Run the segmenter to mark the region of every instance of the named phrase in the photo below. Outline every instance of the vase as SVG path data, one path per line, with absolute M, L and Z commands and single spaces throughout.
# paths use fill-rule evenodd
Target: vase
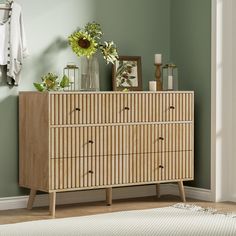
M 99 64 L 98 59 L 96 55 L 94 55 L 88 58 L 86 57 L 81 57 L 81 90 L 86 91 L 98 91 L 100 90 L 99 79 Z

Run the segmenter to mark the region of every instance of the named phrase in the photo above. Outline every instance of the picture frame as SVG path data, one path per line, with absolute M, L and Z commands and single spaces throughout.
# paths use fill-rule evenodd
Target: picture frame
M 141 56 L 119 56 L 119 58 L 114 62 L 112 72 L 112 81 L 113 91 L 122 91 L 126 89 L 130 91 L 141 91 L 142 89 L 142 77 L 141 60 Z

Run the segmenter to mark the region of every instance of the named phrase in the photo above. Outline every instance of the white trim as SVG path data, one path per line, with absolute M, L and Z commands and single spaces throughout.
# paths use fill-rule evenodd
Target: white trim
M 0 198 L 0 210 L 19 209 L 22 208 L 26 208 L 27 200 L 28 200 L 28 196 L 17 196 L 19 197 L 14 197 Z
M 216 29 L 216 14 L 217 10 L 216 1 L 218 0 L 212 0 L 212 9 L 211 11 L 212 15 L 211 19 L 212 23 L 211 28 L 211 186 L 212 194 L 211 199 L 212 201 L 216 201 L 216 66 Z
M 234 52 L 234 41 L 235 35 L 234 26 L 236 19 L 233 12 L 236 7 L 235 0 L 230 0 L 226 1 L 222 0 L 212 0 L 212 11 L 211 52 L 211 104 L 211 178 L 212 200 L 216 202 L 223 201 L 235 201 L 236 196 L 235 177 L 235 151 L 236 149 L 234 144 L 235 140 L 234 134 L 236 128 L 234 120 L 236 112 L 233 104 L 236 98 L 234 88 L 235 59 L 233 58 Z
M 185 189 L 185 193 L 187 198 L 190 198 L 198 200 L 211 201 L 212 197 L 212 193 L 211 190 L 199 188 L 192 187 L 186 186 L 183 188 Z M 161 193 L 165 195 L 166 194 L 171 194 L 177 196 L 179 196 L 179 192 L 178 185 L 176 184 L 166 184 L 166 186 L 164 185 L 162 186 Z
M 105 191 L 100 189 L 100 190 L 85 191 L 67 192 L 57 194 L 57 200 L 56 204 L 60 205 L 77 203 L 86 202 L 105 201 Z M 131 187 L 113 188 L 113 199 L 122 199 L 142 197 L 152 196 L 155 195 L 155 185 L 148 185 L 144 186 L 137 186 Z M 22 208 L 26 208 L 27 203 L 28 199 L 28 196 L 20 196 L 18 197 L 0 198 L 0 210 L 17 209 Z M 210 201 L 212 195 L 210 190 L 196 188 L 185 186 L 186 197 L 201 200 Z M 179 196 L 179 193 L 177 184 L 161 184 L 161 194 L 165 195 L 166 194 L 170 194 Z M 42 195 L 37 195 L 36 200 L 34 206 L 38 207 L 39 206 L 47 206 L 49 201 L 48 198 L 48 194 L 40 194 Z

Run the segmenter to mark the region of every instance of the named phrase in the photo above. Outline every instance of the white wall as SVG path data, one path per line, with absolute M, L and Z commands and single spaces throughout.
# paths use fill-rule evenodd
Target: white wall
M 232 105 L 233 105 L 232 109 L 233 115 L 233 138 L 232 136 L 233 143 L 233 147 L 231 171 L 232 172 L 231 179 L 231 192 L 232 192 L 231 196 L 231 200 L 235 202 L 236 202 L 236 89 L 235 91 L 236 85 L 236 73 L 235 75 L 236 69 L 235 71 L 236 67 L 236 13 L 235 15 L 236 9 L 236 1 L 234 0 L 232 0 L 232 7 L 231 11 L 233 16 L 232 33 L 233 34 L 232 41 L 232 78 L 233 82 L 232 86 L 233 96 L 233 101 Z
M 213 58 L 212 59 L 213 66 L 212 73 L 212 187 L 215 193 L 214 196 L 214 200 L 219 201 L 236 201 L 236 171 L 235 173 L 236 163 L 235 159 L 236 155 L 236 135 L 235 137 L 236 125 L 235 121 L 236 115 L 236 95 L 234 89 L 236 82 L 234 78 L 234 71 L 236 59 L 235 55 L 236 51 L 234 44 L 236 39 L 236 18 L 233 11 L 236 11 L 236 4 L 235 0 L 212 0 L 213 14 L 212 22 L 213 26 L 212 40 L 213 44 L 212 49 Z

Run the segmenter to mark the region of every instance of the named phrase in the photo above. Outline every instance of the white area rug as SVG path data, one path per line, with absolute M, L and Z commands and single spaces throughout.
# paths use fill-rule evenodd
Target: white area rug
M 197 236 L 201 235 L 208 236 L 232 236 L 236 236 L 236 215 L 230 214 L 220 214 L 211 209 L 205 209 L 196 206 L 183 204 L 177 204 L 170 207 L 142 210 L 129 211 L 103 214 L 98 215 L 77 217 L 60 219 L 44 220 L 13 224 L 5 225 L 0 225 L 0 236 L 67 236 L 90 235 L 110 236 L 115 235 L 119 236 L 126 235 L 136 235 L 134 236 L 143 235 L 149 236 L 156 235 L 166 235 Z

